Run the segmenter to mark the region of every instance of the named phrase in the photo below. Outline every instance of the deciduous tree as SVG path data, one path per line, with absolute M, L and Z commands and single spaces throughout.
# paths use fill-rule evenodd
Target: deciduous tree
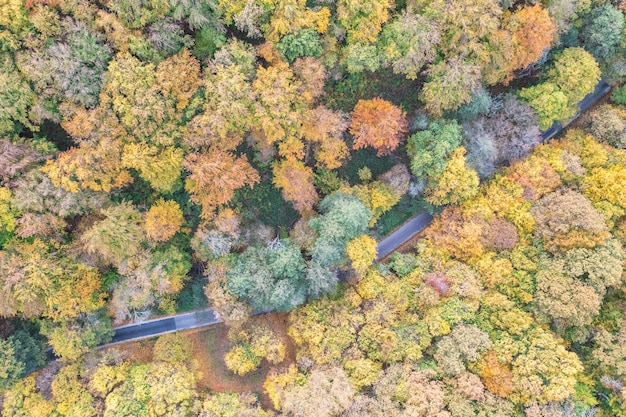
M 424 102 L 426 110 L 435 117 L 441 117 L 444 111 L 449 110 L 455 110 L 460 106 L 467 103 L 471 100 L 472 94 L 478 89 L 481 84 L 481 76 L 480 67 L 471 62 L 466 61 L 462 56 L 452 56 L 445 60 L 431 66 L 427 72 L 428 76 L 427 80 L 419 94 L 420 100 Z
M 42 315 L 57 321 L 73 319 L 83 313 L 88 314 L 103 306 L 103 295 L 101 291 L 100 275 L 96 269 L 71 260 L 62 251 L 53 249 L 36 237 L 31 243 L 16 241 L 0 253 L 0 284 L 3 289 L 0 295 L 0 313 L 6 316 L 20 315 L 24 317 L 34 317 Z
M 548 83 L 553 83 L 567 98 L 570 106 L 574 106 L 588 94 L 592 92 L 600 79 L 601 73 L 599 66 L 593 56 L 582 48 L 578 47 L 564 49 L 555 59 L 553 67 L 549 69 L 546 75 Z
M 182 210 L 176 202 L 171 200 L 167 201 L 160 199 L 150 209 L 146 214 L 144 222 L 144 228 L 148 237 L 158 242 L 166 241 L 172 237 L 180 228 L 184 221 Z
M 31 122 L 29 115 L 30 108 L 36 102 L 36 96 L 29 85 L 22 77 L 15 66 L 12 57 L 7 52 L 0 55 L 0 136 L 12 135 L 19 132 L 22 126 L 36 130 L 36 127 Z M 6 24 L 15 24 L 15 20 L 9 19 L 10 23 Z
M 375 98 L 371 100 L 359 100 L 356 105 L 352 113 L 352 119 L 350 125 L 350 133 L 355 137 L 353 149 L 358 149 L 366 147 L 371 147 L 377 150 L 379 156 L 389 154 L 395 150 L 403 139 L 403 135 L 407 132 L 408 124 L 404 112 L 400 109 L 389 102 L 380 98 Z
M 343 135 L 349 124 L 347 115 L 340 111 L 332 111 L 323 106 L 319 106 L 309 112 L 303 124 L 303 134 L 306 140 L 310 142 L 313 148 L 316 162 L 318 166 L 333 169 L 340 167 L 345 159 L 348 157 L 348 147 L 343 139 Z
M 142 217 L 138 210 L 129 203 L 124 203 L 101 210 L 104 219 L 94 223 L 90 229 L 84 232 L 80 239 L 84 246 L 85 252 L 98 254 L 106 262 L 118 265 L 124 261 L 140 252 L 142 245 L 145 240 L 145 235 L 141 225 Z
M 441 39 L 440 27 L 436 22 L 423 15 L 418 14 L 408 8 L 392 21 L 384 26 L 383 30 L 378 43 L 378 48 L 385 66 L 390 66 L 396 74 L 405 74 L 408 79 L 416 79 L 424 66 L 430 63 L 435 59 L 437 47 Z
M 207 153 L 191 153 L 187 155 L 184 163 L 185 167 L 190 173 L 185 183 L 185 187 L 192 195 L 191 200 L 202 206 L 201 217 L 208 219 L 212 218 L 216 209 L 228 203 L 232 198 L 236 189 L 246 185 L 251 187 L 260 180 L 258 174 L 250 165 L 244 156 L 237 157 L 229 152 L 223 151 L 212 147 Z
M 437 205 L 458 204 L 476 195 L 478 191 L 479 179 L 477 173 L 466 166 L 465 151 L 464 147 L 460 147 L 451 153 L 449 159 L 443 172 L 437 177 L 432 180 L 432 183 L 426 191 L 426 199 L 431 203 Z
M 313 183 L 313 170 L 301 161 L 289 158 L 275 163 L 272 170 L 274 176 L 273 181 L 274 185 L 282 189 L 282 194 L 284 199 L 293 203 L 295 209 L 301 213 L 308 213 L 312 211 L 313 207 L 319 199 Z
M 347 242 L 367 231 L 371 212 L 357 198 L 338 191 L 322 200 L 319 206 L 324 215 L 310 220 L 310 226 L 319 234 L 311 251 L 312 258 L 322 266 L 327 267 L 337 266 L 346 261 L 345 248 Z
M 376 241 L 368 235 L 362 235 L 349 241 L 346 247 L 346 252 L 351 261 L 352 267 L 363 275 L 376 258 Z
M 578 247 L 592 248 L 604 242 L 608 236 L 607 227 L 604 219 L 598 211 L 591 205 L 591 201 L 585 196 L 572 190 L 564 189 L 547 195 L 540 200 L 531 208 L 531 213 L 536 220 L 535 235 L 542 239 L 546 248 L 553 253 Z
M 611 58 L 619 44 L 625 19 L 623 12 L 619 10 L 610 4 L 604 4 L 593 9 L 586 19 L 585 25 L 582 30 L 581 35 L 585 48 L 599 60 L 606 62 Z
M 560 90 L 556 84 L 550 83 L 544 83 L 531 87 L 525 88 L 520 91 L 520 97 L 528 102 L 529 106 L 533 108 L 539 117 L 539 127 L 546 130 L 552 126 L 554 121 L 564 122 L 575 114 L 575 110 L 568 100 L 567 95 Z
M 258 311 L 273 310 L 288 310 L 303 303 L 306 299 L 307 293 L 306 282 L 304 281 L 306 265 L 299 248 L 288 241 L 281 241 L 276 247 L 270 248 L 259 246 L 251 246 L 238 258 L 234 267 L 227 272 L 229 290 L 234 294 L 247 301 Z
M 461 128 L 455 120 L 448 120 L 443 119 L 430 122 L 428 129 L 416 133 L 408 138 L 407 152 L 411 158 L 411 170 L 414 175 L 421 178 L 437 178 L 445 169 L 449 156 L 461 143 L 463 139 Z
M 536 5 L 523 7 L 510 14 L 506 15 L 504 24 L 507 30 L 511 32 L 514 47 L 513 62 L 510 67 L 514 70 L 526 68 L 531 64 L 539 60 L 543 54 L 551 45 L 555 38 L 557 28 L 547 9 L 542 8 L 540 4 L 534 4 Z
M 390 17 L 389 12 L 392 8 L 394 4 L 392 0 L 378 0 L 373 2 L 361 0 L 340 0 L 337 5 L 337 17 L 338 21 L 346 30 L 349 42 L 375 42 L 378 34 L 382 26 Z
M 281 408 L 285 413 L 289 413 L 295 417 L 311 417 L 315 416 L 324 417 L 331 417 L 340 413 L 348 408 L 355 393 L 343 369 L 339 367 L 333 367 L 324 369 L 313 369 L 303 385 L 295 384 L 286 387 L 286 391 L 281 402 Z
M 81 356 L 100 344 L 109 342 L 114 333 L 112 328 L 110 319 L 101 312 L 96 314 L 84 315 L 76 320 L 57 323 L 43 322 L 41 332 L 49 338 L 49 343 L 54 350 L 55 354 L 64 360 L 70 362 L 75 361 Z

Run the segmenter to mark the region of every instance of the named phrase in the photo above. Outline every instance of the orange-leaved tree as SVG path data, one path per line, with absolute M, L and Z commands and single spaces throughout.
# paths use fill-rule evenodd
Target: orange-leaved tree
M 185 159 L 184 166 L 190 173 L 184 186 L 192 195 L 190 200 L 202 206 L 201 218 L 208 219 L 213 217 L 215 209 L 229 202 L 234 195 L 235 190 L 245 185 L 252 186 L 259 181 L 259 176 L 255 169 L 251 166 L 245 157 L 237 157 L 231 153 L 213 148 L 204 153 L 190 153 Z
M 301 213 L 306 212 L 310 212 L 319 199 L 313 183 L 313 172 L 311 168 L 306 166 L 303 162 L 295 159 L 289 158 L 273 164 L 274 184 L 282 189 L 282 194 L 284 199 L 293 203 L 295 209 Z
M 371 147 L 377 150 L 377 154 L 380 156 L 389 154 L 396 149 L 401 142 L 404 134 L 408 132 L 408 124 L 405 114 L 402 110 L 391 103 L 380 98 L 375 98 L 371 100 L 359 100 L 352 113 L 352 118 L 350 126 L 350 132 L 354 137 L 353 149 L 358 149 L 366 147 Z

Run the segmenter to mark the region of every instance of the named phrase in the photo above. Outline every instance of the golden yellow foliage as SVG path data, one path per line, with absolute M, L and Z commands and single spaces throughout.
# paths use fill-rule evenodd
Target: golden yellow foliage
M 275 409 L 280 411 L 285 392 L 285 388 L 289 385 L 295 384 L 298 385 L 304 385 L 306 378 L 303 374 L 299 373 L 297 367 L 292 363 L 285 372 L 280 372 L 273 368 L 268 375 L 263 385 L 265 391 L 271 399 Z
M 176 55 L 170 57 L 158 65 L 155 76 L 158 82 L 159 89 L 166 95 L 172 95 L 176 100 L 176 109 L 181 110 L 185 109 L 189 103 L 190 99 L 200 86 L 201 82 L 200 77 L 200 64 L 195 57 L 193 57 L 187 49 L 184 49 Z
M 362 274 L 371 266 L 376 257 L 376 241 L 368 235 L 361 235 L 348 242 L 346 247 L 346 251 L 354 269 Z
M 515 387 L 513 383 L 513 375 L 509 367 L 499 362 L 495 351 L 491 350 L 484 355 L 478 366 L 480 376 L 487 389 L 493 393 L 503 398 L 507 397 L 514 391 Z
M 158 242 L 163 242 L 169 240 L 180 228 L 184 221 L 183 214 L 177 202 L 171 200 L 167 201 L 160 199 L 154 204 L 146 214 L 144 222 L 144 229 L 148 237 Z
M 586 188 L 584 193 L 594 202 L 607 201 L 626 210 L 626 167 L 620 164 L 616 164 L 608 168 L 596 168 L 592 169 L 589 175 L 585 179 Z
M 479 179 L 477 173 L 473 170 L 466 167 L 465 150 L 463 147 L 459 147 L 450 154 L 448 162 L 442 174 L 436 180 L 436 185 L 429 187 L 426 191 L 426 200 L 432 204 L 439 205 L 454 204 L 458 204 L 474 196 L 478 191 Z

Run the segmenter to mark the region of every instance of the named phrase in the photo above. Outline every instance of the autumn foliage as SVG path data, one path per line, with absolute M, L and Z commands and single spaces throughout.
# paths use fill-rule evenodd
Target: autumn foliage
M 375 98 L 371 100 L 359 100 L 351 114 L 352 118 L 350 125 L 350 132 L 354 137 L 353 149 L 358 149 L 368 147 L 374 148 L 379 156 L 389 154 L 398 147 L 407 131 L 408 123 L 402 110 L 387 101 L 380 98 Z

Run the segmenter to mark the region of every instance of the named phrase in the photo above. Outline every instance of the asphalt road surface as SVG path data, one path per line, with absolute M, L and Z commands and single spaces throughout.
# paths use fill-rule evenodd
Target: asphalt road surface
M 433 218 L 427 211 L 423 211 L 412 218 L 378 243 L 377 248 L 377 260 L 381 260 L 390 254 L 403 244 L 407 242 L 417 234 L 423 230 L 432 222 Z
M 167 333 L 207 326 L 222 322 L 216 316 L 212 309 L 201 310 L 162 318 L 153 319 L 139 323 L 116 327 L 114 335 L 110 343 L 116 343 L 145 338 Z

